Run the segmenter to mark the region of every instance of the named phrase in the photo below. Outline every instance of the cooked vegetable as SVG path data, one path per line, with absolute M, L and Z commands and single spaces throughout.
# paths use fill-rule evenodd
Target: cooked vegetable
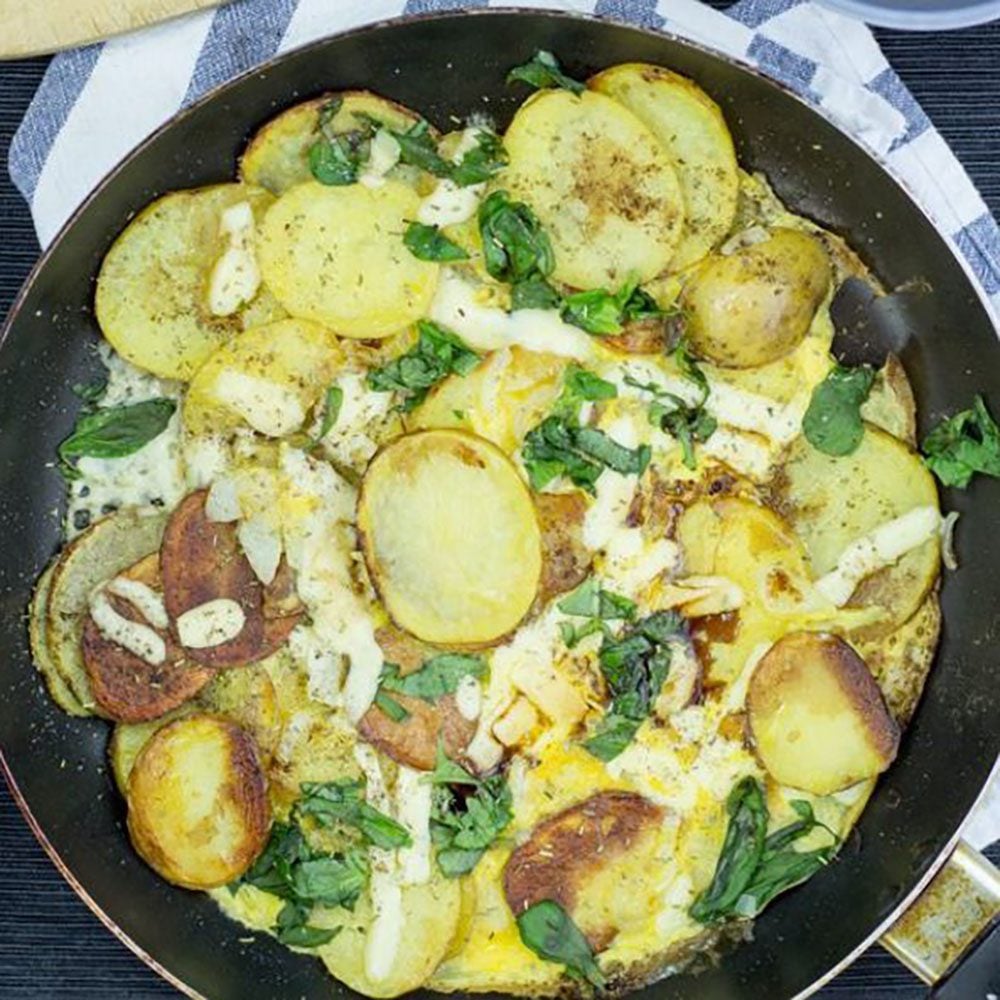
M 103 259 L 95 296 L 95 312 L 103 334 L 119 354 L 137 366 L 164 378 L 189 379 L 214 350 L 243 330 L 281 317 L 281 310 L 264 288 L 249 304 L 231 315 L 219 316 L 211 313 L 205 291 L 213 268 L 227 248 L 228 238 L 221 230 L 220 221 L 224 211 L 245 202 L 250 204 L 257 222 L 274 199 L 263 189 L 241 184 L 222 184 L 193 190 L 173 192 L 153 202 L 130 222 Z
M 578 95 L 583 93 L 585 89 L 584 85 L 563 73 L 558 60 L 550 51 L 538 50 L 531 60 L 510 70 L 507 76 L 507 83 L 522 82 L 536 89 L 555 87 L 562 88 Z
M 574 293 L 564 297 L 562 301 L 562 317 L 567 322 L 580 327 L 589 333 L 602 336 L 620 334 L 626 324 L 639 320 L 654 319 L 663 316 L 663 312 L 648 294 L 639 288 L 635 281 L 626 281 L 616 293 L 611 293 L 602 288 Z
M 481 656 L 458 653 L 442 653 L 428 660 L 416 671 L 401 675 L 398 665 L 386 663 L 381 680 L 381 688 L 388 691 L 420 698 L 425 701 L 432 702 L 441 697 L 455 692 L 464 677 L 483 678 L 487 672 L 486 663 Z
M 830 288 L 831 263 L 819 240 L 798 230 L 780 228 L 772 230 L 764 240 L 736 249 L 729 255 L 716 254 L 707 258 L 684 287 L 682 302 L 686 315 L 686 332 L 693 350 L 702 357 L 726 367 L 748 368 L 776 361 L 794 349 L 805 336 L 818 307 Z
M 925 438 L 922 446 L 926 464 L 944 485 L 961 488 L 966 488 L 976 473 L 1000 477 L 1000 429 L 990 414 L 981 395 L 976 395 L 972 408 L 960 412 L 938 424 Z
M 317 448 L 336 423 L 343 404 L 344 396 L 343 388 L 335 384 L 327 387 L 324 397 L 320 427 L 315 436 L 310 443 L 310 448 Z
M 712 882 L 698 897 L 690 909 L 691 917 L 702 923 L 714 923 L 728 919 L 753 917 L 779 893 L 804 881 L 832 860 L 840 844 L 835 835 L 832 844 L 810 851 L 800 852 L 789 846 L 795 841 L 810 834 L 820 824 L 815 820 L 811 805 L 806 800 L 796 800 L 791 806 L 801 818 L 767 836 L 769 814 L 760 782 L 748 776 L 734 786 L 727 800 L 728 826 Z
M 166 880 L 192 889 L 224 885 L 245 872 L 265 847 L 271 822 L 271 812 L 266 783 L 252 738 L 237 725 L 216 716 L 197 715 L 175 721 L 160 729 L 141 750 L 130 775 L 128 790 L 128 828 L 137 851 Z
M 668 153 L 677 173 L 684 199 L 685 213 L 684 233 L 670 264 L 671 270 L 680 270 L 700 260 L 730 233 L 735 217 L 739 182 L 737 161 L 733 142 L 720 108 L 702 89 L 686 78 L 661 67 L 640 63 L 629 63 L 612 67 L 591 78 L 587 86 L 619 101 L 645 124 Z
M 429 225 L 414 221 L 409 223 L 403 237 L 404 244 L 414 256 L 421 260 L 445 263 L 469 259 L 469 255 L 461 246 L 444 235 L 436 225 Z
M 139 450 L 164 431 L 176 408 L 176 403 L 170 399 L 160 398 L 85 411 L 78 418 L 72 434 L 59 444 L 58 453 L 63 468 L 72 477 L 77 474 L 72 461 L 81 457 L 108 458 L 125 457 Z
M 848 455 L 857 448 L 863 436 L 864 426 L 860 412 L 875 379 L 875 372 L 866 365 L 851 369 L 836 363 L 829 374 L 813 391 L 809 406 L 803 420 L 803 433 L 812 446 L 825 454 L 836 456 Z
M 520 621 L 534 600 L 541 569 L 540 531 L 531 499 L 512 464 L 496 447 L 475 436 L 455 431 L 427 431 L 401 437 L 381 451 L 367 469 L 359 502 L 358 523 L 368 567 L 389 613 L 399 625 L 425 641 L 440 643 L 490 643 L 500 638 Z
M 413 257 L 399 238 L 408 220 L 417 215 L 419 196 L 400 182 L 388 180 L 381 186 L 372 188 L 364 185 L 328 186 L 309 180 L 290 189 L 268 210 L 262 222 L 257 246 L 261 274 L 279 301 L 293 316 L 321 323 L 341 336 L 360 339 L 381 338 L 397 332 L 426 313 L 436 286 L 438 267 Z
M 587 940 L 559 904 L 551 900 L 542 900 L 518 915 L 517 924 L 522 942 L 542 958 L 562 964 L 572 977 L 584 979 L 596 988 L 603 988 L 605 981 Z
M 481 204 L 478 211 L 478 222 L 483 248 L 483 259 L 487 272 L 495 279 L 517 286 L 525 282 L 536 282 L 549 276 L 555 267 L 555 261 L 550 240 L 530 207 L 522 202 L 512 201 L 505 191 L 494 191 Z M 515 308 L 523 308 L 527 305 L 523 298 L 515 304 Z
M 321 783 L 309 782 L 302 784 L 302 797 L 296 804 L 295 810 L 297 815 L 310 817 L 323 827 L 341 824 L 357 828 L 366 840 L 373 846 L 389 850 L 410 846 L 413 840 L 406 828 L 393 819 L 373 807 L 363 798 L 364 788 L 361 781 L 349 779 L 342 779 L 338 781 Z
M 551 241 L 555 256 L 554 279 L 579 289 L 616 287 L 631 276 L 642 284 L 666 269 L 681 239 L 684 215 L 683 198 L 676 174 L 668 156 L 651 133 L 630 111 L 611 99 L 590 91 L 577 96 L 562 89 L 541 91 L 521 106 L 504 137 L 510 160 L 502 182 L 512 198 L 525 202 L 534 212 Z
M 773 645 L 754 670 L 747 693 L 748 724 L 758 756 L 776 782 L 820 795 L 833 793 L 886 770 L 896 756 L 900 733 L 866 664 L 850 646 L 839 637 L 823 633 L 799 632 L 786 635 Z
M 448 784 L 472 785 L 474 792 L 459 797 L 442 783 L 436 787 L 431 822 L 431 837 L 436 848 L 437 864 L 441 872 L 448 878 L 455 878 L 470 873 L 487 849 L 500 837 L 513 818 L 512 800 L 510 790 L 502 774 L 496 774 L 480 782 L 458 765 L 452 765 L 460 772 L 457 782 L 454 774 L 445 775 Z M 437 772 L 441 770 L 439 761 Z
M 563 494 L 538 494 L 534 499 L 541 532 L 542 548 L 542 573 L 539 585 L 539 602 L 543 604 L 556 595 L 570 590 L 582 583 L 589 573 L 592 559 L 590 552 L 583 543 L 582 530 L 587 508 L 587 502 L 578 492 Z
M 578 625 L 567 622 L 560 622 L 560 630 L 563 640 L 571 649 L 588 635 L 601 631 L 606 637 L 612 635 L 606 621 L 631 621 L 636 617 L 637 605 L 626 597 L 600 587 L 596 578 L 591 577 L 586 580 L 571 594 L 558 603 L 558 608 L 565 614 L 588 619 L 584 624 Z

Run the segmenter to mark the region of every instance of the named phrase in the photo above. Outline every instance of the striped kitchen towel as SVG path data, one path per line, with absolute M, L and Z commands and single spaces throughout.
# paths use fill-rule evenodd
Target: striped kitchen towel
M 334 32 L 395 16 L 502 4 L 484 0 L 237 0 L 217 10 L 201 12 L 110 41 L 58 55 L 50 65 L 10 149 L 9 169 L 13 180 L 30 205 L 40 242 L 46 246 L 89 191 L 125 154 L 164 121 L 212 87 L 281 52 Z M 951 241 L 1000 316 L 1000 231 L 965 171 L 891 67 L 866 25 L 803 0 L 739 0 L 723 14 L 694 0 L 517 0 L 518 6 L 576 11 L 670 32 L 755 65 L 820 107 L 826 114 L 868 146 L 909 189 Z M 988 806 L 977 811 L 966 834 L 979 847 L 1000 837 L 1000 786 L 995 782 Z

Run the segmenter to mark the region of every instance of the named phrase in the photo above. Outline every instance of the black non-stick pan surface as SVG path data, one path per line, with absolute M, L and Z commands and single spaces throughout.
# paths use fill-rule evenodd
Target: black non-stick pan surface
M 47 847 L 79 890 L 150 962 L 189 991 L 218 1000 L 311 1000 L 348 995 L 314 960 L 291 952 L 226 920 L 207 897 L 168 886 L 135 856 L 124 829 L 124 808 L 106 763 L 107 723 L 66 717 L 50 702 L 29 660 L 24 614 L 34 580 L 58 546 L 63 486 L 53 463 L 56 444 L 70 432 L 79 403 L 70 388 L 100 369 L 92 350 L 99 337 L 92 313 L 94 279 L 106 248 L 134 212 L 165 191 L 230 179 L 245 138 L 281 108 L 327 89 L 368 88 L 416 108 L 444 129 L 451 117 L 486 112 L 503 128 L 521 98 L 503 84 L 507 69 L 542 48 L 554 50 L 577 78 L 628 59 L 660 63 L 693 78 L 721 104 L 745 168 L 764 171 L 791 208 L 844 235 L 889 288 L 905 285 L 924 289 L 901 297 L 891 322 L 919 402 L 922 432 L 943 413 L 967 406 L 978 391 L 1000 404 L 1000 348 L 989 316 L 957 259 L 913 201 L 866 152 L 797 98 L 746 68 L 665 36 L 593 20 L 533 12 L 482 11 L 388 23 L 321 41 L 222 87 L 157 133 L 104 182 L 41 261 L 9 319 L 0 355 L 0 744 L 21 802 Z M 836 863 L 775 903 L 755 924 L 753 940 L 728 953 L 713 971 L 667 979 L 642 991 L 643 997 L 770 1000 L 796 995 L 825 977 L 868 942 L 945 853 L 988 776 L 1000 745 L 996 651 L 1000 620 L 996 581 L 1000 559 L 1000 482 L 989 480 L 943 500 L 962 513 L 957 536 L 961 570 L 946 575 L 943 591 L 944 635 L 935 668 L 900 752 Z

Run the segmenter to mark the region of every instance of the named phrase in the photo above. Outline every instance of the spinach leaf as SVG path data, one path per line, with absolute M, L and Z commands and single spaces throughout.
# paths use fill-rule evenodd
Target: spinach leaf
M 376 692 L 373 702 L 380 710 L 393 721 L 398 723 L 404 721 L 410 716 L 410 712 L 402 705 L 380 688 Z
M 440 262 L 449 262 L 469 259 L 468 255 L 463 248 L 444 235 L 437 226 L 411 221 L 408 225 L 403 238 L 404 245 L 420 260 Z
M 457 653 L 443 653 L 426 660 L 418 670 L 404 676 L 400 675 L 399 666 L 389 663 L 385 664 L 380 683 L 380 689 L 419 698 L 431 702 L 442 696 L 455 692 L 461 680 L 466 676 L 472 676 L 478 679 L 484 677 L 487 671 L 486 662 L 481 656 Z
M 481 204 L 478 211 L 478 223 L 482 239 L 484 263 L 489 274 L 497 280 L 515 285 L 528 279 L 547 278 L 554 269 L 555 261 L 551 244 L 538 219 L 526 204 L 510 200 L 506 192 L 499 189 L 490 194 Z
M 1000 429 L 990 414 L 981 395 L 976 395 L 972 408 L 960 412 L 942 421 L 925 437 L 922 447 L 926 465 L 944 485 L 961 488 L 967 487 L 974 474 L 979 473 L 995 477 L 1000 476 Z
M 695 900 L 689 911 L 693 919 L 709 925 L 734 917 L 749 918 L 755 916 L 778 894 L 802 882 L 831 861 L 839 847 L 839 840 L 832 830 L 816 820 L 811 805 L 803 799 L 790 803 L 801 818 L 766 836 L 769 815 L 761 783 L 755 777 L 746 777 L 734 787 L 727 800 L 729 823 L 712 882 Z M 828 831 L 832 839 L 829 845 L 810 851 L 800 852 L 791 847 L 795 841 L 809 834 L 818 826 Z
M 864 426 L 860 413 L 860 408 L 869 395 L 875 376 L 873 369 L 866 365 L 850 368 L 835 364 L 824 380 L 814 390 L 802 424 L 803 433 L 810 444 L 819 451 L 832 456 L 842 456 L 854 452 L 860 444 L 864 433 Z
M 588 941 L 560 904 L 552 900 L 543 900 L 529 907 L 517 916 L 517 925 L 522 942 L 542 959 L 564 965 L 568 973 L 575 978 L 584 979 L 597 989 L 603 988 L 605 981 Z
M 446 877 L 458 877 L 471 871 L 485 852 L 497 839 L 513 818 L 511 793 L 502 774 L 496 774 L 475 784 L 473 793 L 463 797 L 458 795 L 449 787 L 438 786 L 435 790 L 431 822 L 431 838 L 437 849 L 437 864 Z
M 72 462 L 79 457 L 119 458 L 128 456 L 139 450 L 164 431 L 176 408 L 176 401 L 165 398 L 156 398 L 132 404 L 123 404 L 84 412 L 78 418 L 73 433 L 58 446 L 58 454 L 64 469 L 71 476 L 76 474 Z
M 553 309 L 560 308 L 562 304 L 562 298 L 558 291 L 544 278 L 536 275 L 517 282 L 511 286 L 511 311 L 517 311 L 523 309 Z
M 489 129 L 479 128 L 476 134 L 476 146 L 464 153 L 458 163 L 453 165 L 449 177 L 457 186 L 463 187 L 486 182 L 506 166 L 509 161 L 509 156 L 499 137 Z
M 336 927 L 331 929 L 317 928 L 308 924 L 310 908 L 289 900 L 279 912 L 273 929 L 279 942 L 291 947 L 306 948 L 313 948 L 327 943 L 335 937 L 342 928 Z
M 369 372 L 366 379 L 368 387 L 374 391 L 399 392 L 404 396 L 399 408 L 407 413 L 422 402 L 431 388 L 449 374 L 468 375 L 480 361 L 480 356 L 466 346 L 458 336 L 430 321 L 421 320 L 417 322 L 418 343 L 406 353 L 382 366 Z
M 412 841 L 408 830 L 396 821 L 373 807 L 363 799 L 363 783 L 350 779 L 343 779 L 332 782 L 304 782 L 301 787 L 303 795 L 295 805 L 296 816 L 310 816 L 322 826 L 331 826 L 340 823 L 357 828 L 370 844 L 385 849 L 391 849 L 410 846 Z
M 577 95 L 584 93 L 585 85 L 564 74 L 556 57 L 550 51 L 538 50 L 531 60 L 510 70 L 506 79 L 507 84 L 519 81 L 537 89 L 556 87 L 566 89 Z
M 318 433 L 312 438 L 307 447 L 309 450 L 314 449 L 320 445 L 327 434 L 335 424 L 340 412 L 343 402 L 344 394 L 342 388 L 333 383 L 327 388 L 324 398 L 323 415 Z

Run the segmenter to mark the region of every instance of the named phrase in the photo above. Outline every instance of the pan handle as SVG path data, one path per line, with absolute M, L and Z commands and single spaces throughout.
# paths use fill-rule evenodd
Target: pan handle
M 936 985 L 953 976 L 964 959 L 989 937 L 1000 920 L 1000 870 L 979 852 L 960 840 L 953 853 L 917 899 L 894 925 L 881 937 L 880 942 L 888 951 L 928 985 Z M 983 995 L 965 992 L 954 995 Z

